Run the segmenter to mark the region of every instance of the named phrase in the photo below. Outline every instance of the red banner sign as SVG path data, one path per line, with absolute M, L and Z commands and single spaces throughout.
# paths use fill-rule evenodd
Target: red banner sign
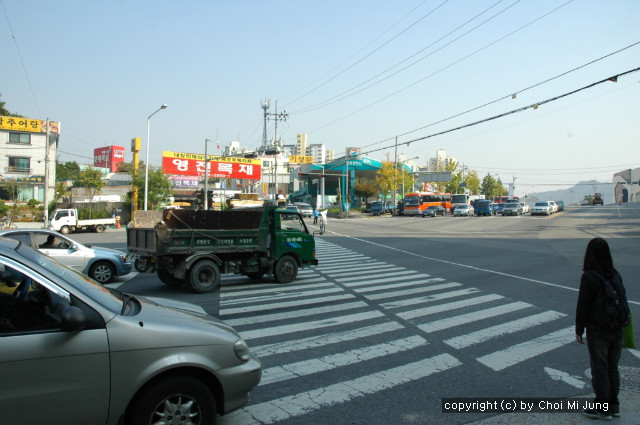
M 209 156 L 207 163 L 209 170 L 208 174 L 210 178 L 221 178 L 242 179 L 261 180 L 261 161 L 257 159 Z M 164 173 L 170 175 L 195 176 L 205 176 L 205 155 L 164 151 L 163 152 L 162 164 Z

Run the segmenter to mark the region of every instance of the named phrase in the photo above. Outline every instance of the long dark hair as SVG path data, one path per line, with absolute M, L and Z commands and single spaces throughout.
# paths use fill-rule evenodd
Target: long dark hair
M 609 246 L 607 242 L 603 239 L 598 237 L 592 239 L 587 246 L 584 258 L 583 270 L 587 271 L 591 270 L 606 276 L 611 276 L 616 273 L 614 268 Z

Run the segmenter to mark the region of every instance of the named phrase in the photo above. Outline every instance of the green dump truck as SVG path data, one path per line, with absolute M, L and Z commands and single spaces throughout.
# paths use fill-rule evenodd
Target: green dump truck
M 261 208 L 221 211 L 202 211 L 175 209 L 167 209 L 163 211 L 136 211 L 134 220 L 127 228 L 127 246 L 130 254 L 143 259 L 152 264 L 160 280 L 168 286 L 186 285 L 199 294 L 219 290 L 221 274 L 242 274 L 257 281 L 267 274 L 272 274 L 279 283 L 289 283 L 296 279 L 300 267 L 317 265 L 314 235 L 309 232 L 299 212 L 266 206 Z

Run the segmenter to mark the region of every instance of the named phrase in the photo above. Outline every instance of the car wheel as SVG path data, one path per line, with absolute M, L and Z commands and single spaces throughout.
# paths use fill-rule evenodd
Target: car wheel
M 100 233 L 104 232 L 105 229 L 104 226 L 100 225 L 97 225 L 94 230 L 96 233 Z
M 220 272 L 216 263 L 211 260 L 201 260 L 192 267 L 189 273 L 189 282 L 192 289 L 198 293 L 205 293 L 212 292 L 218 289 L 220 285 Z
M 274 266 L 274 273 L 276 280 L 280 283 L 289 283 L 293 281 L 297 276 L 298 270 L 298 266 L 296 260 L 292 257 L 288 255 L 282 257 Z
M 179 279 L 174 277 L 169 271 L 165 269 L 162 269 L 157 271 L 158 277 L 162 283 L 163 282 L 166 285 L 170 287 L 179 287 L 183 285 L 183 281 Z
M 65 235 L 71 233 L 71 230 L 69 226 L 62 226 L 60 230 L 60 233 L 65 234 Z
M 113 265 L 105 261 L 99 261 L 92 265 L 89 271 L 89 277 L 95 280 L 101 284 L 105 284 L 110 283 L 114 280 L 116 271 Z
M 146 389 L 136 401 L 126 422 L 128 424 L 184 423 L 204 425 L 214 423 L 217 415 L 215 398 L 212 392 L 204 383 L 197 379 L 189 376 L 175 376 L 156 383 Z

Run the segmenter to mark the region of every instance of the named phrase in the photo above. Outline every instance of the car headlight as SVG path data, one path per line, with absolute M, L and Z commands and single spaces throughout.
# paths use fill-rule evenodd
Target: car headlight
M 126 255 L 122 255 L 121 253 L 120 258 L 121 258 L 123 262 L 127 262 L 127 257 Z
M 234 350 L 236 355 L 240 360 L 244 361 L 248 361 L 250 358 L 250 353 L 249 348 L 246 342 L 242 339 L 238 339 L 234 344 Z

